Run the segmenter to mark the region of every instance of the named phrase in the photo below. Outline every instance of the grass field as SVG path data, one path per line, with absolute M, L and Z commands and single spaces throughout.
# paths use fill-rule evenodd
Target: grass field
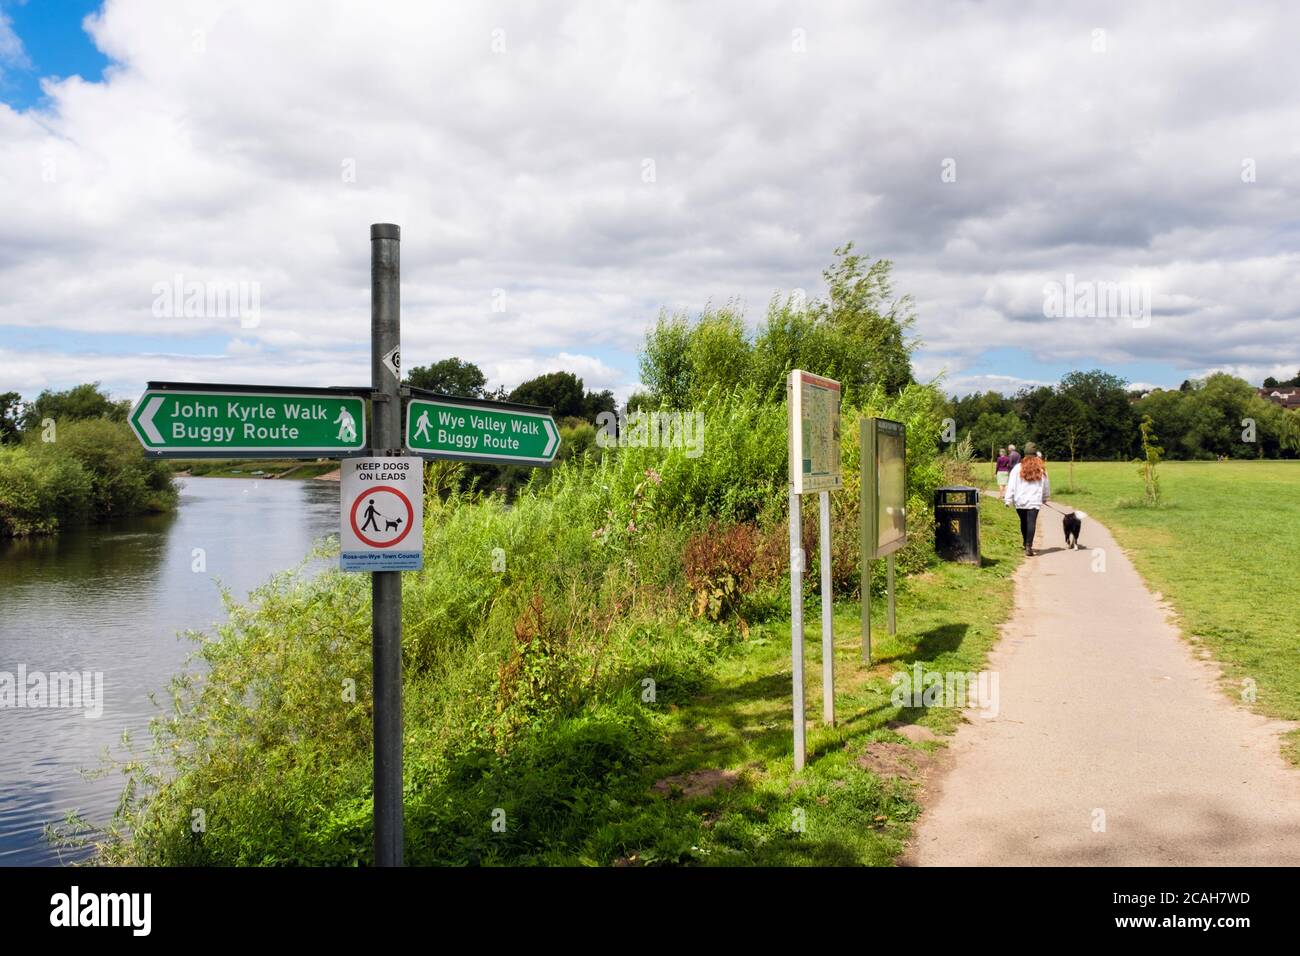
M 756 627 L 735 654 L 720 662 L 710 685 L 695 700 L 672 713 L 675 761 L 659 772 L 679 778 L 671 799 L 694 825 L 673 828 L 673 841 L 689 839 L 693 861 L 709 865 L 889 865 L 901 851 L 919 810 L 910 773 L 939 744 L 911 741 L 891 727 L 918 723 L 940 734 L 952 732 L 963 718 L 957 709 L 938 707 L 900 709 L 891 702 L 891 675 L 920 661 L 926 670 L 979 672 L 1013 604 L 1011 575 L 1021 559 L 1014 514 L 987 499 L 983 520 L 984 567 L 944 563 L 907 581 L 898 594 L 896 636 L 886 634 L 884 598 L 873 601 L 873 667 L 861 665 L 860 606 L 846 602 L 835 612 L 837 725 L 822 725 L 820 613 L 814 603 L 805 608 L 808 756 L 804 773 L 795 776 L 792 763 L 789 619 Z M 696 797 L 688 797 L 693 781 L 715 779 L 719 771 L 733 776 L 734 786 Z M 653 805 L 627 810 L 653 814 Z M 666 846 L 665 855 L 680 853 L 679 846 Z
M 1204 645 L 1225 668 L 1225 691 L 1265 715 L 1300 721 L 1300 594 L 1297 590 L 1297 544 L 1300 539 L 1300 461 L 1166 462 L 1159 466 L 1162 501 L 1158 508 L 1134 506 L 1142 491 L 1135 464 L 1086 462 L 1075 466 L 1076 494 L 1068 494 L 1065 464 L 1052 465 L 1054 493 L 1105 523 L 1150 584 L 1176 608 L 1185 633 L 1195 643 Z M 1300 733 L 1289 734 L 1284 750 L 1292 761 L 1300 764 Z M 1243 694 L 1252 680 L 1255 694 L 1253 703 Z

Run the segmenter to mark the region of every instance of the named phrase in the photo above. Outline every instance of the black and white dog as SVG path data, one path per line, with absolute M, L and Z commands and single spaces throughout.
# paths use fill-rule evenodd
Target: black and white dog
M 1063 527 L 1067 549 L 1079 549 L 1079 535 L 1082 523 L 1078 513 L 1074 512 L 1063 514 Z

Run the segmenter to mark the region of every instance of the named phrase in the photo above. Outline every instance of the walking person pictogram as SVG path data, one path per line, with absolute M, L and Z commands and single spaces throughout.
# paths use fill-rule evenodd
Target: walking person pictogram
M 416 425 L 415 435 L 416 439 L 423 438 L 426 440 L 430 440 L 429 428 L 430 424 L 429 412 L 425 409 L 417 420 Z
M 381 518 L 383 517 L 374 506 L 374 499 L 370 499 L 364 512 L 365 520 L 361 527 L 361 530 L 373 530 L 377 532 L 381 530 L 378 524 L 375 520 L 377 516 Z
M 345 408 L 341 408 L 338 416 L 333 423 L 340 426 L 339 431 L 337 436 L 338 440 L 346 442 L 354 442 L 357 436 L 355 420 L 349 411 Z

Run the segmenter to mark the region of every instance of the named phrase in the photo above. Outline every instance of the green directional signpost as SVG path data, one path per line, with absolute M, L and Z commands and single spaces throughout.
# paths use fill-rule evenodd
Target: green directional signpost
M 372 663 L 374 864 L 399 867 L 404 859 L 401 570 L 419 568 L 422 555 L 421 480 L 400 446 L 421 457 L 530 466 L 552 464 L 561 443 L 559 432 L 548 408 L 457 398 L 400 386 L 400 227 L 382 222 L 371 226 L 371 386 L 319 388 L 152 382 L 130 414 L 129 424 L 148 456 L 159 458 L 339 458 L 343 475 L 368 475 L 373 492 L 353 492 L 341 504 L 341 530 L 346 520 L 367 554 L 382 552 L 409 538 L 406 549 L 392 551 L 401 561 L 352 560 L 344 550 L 342 570 L 371 572 Z M 408 399 L 403 421 L 401 401 Z
M 559 431 L 549 410 L 539 407 L 442 396 L 412 388 L 406 409 L 405 444 L 412 453 L 428 458 L 521 465 L 552 465 L 560 445 Z
M 129 423 L 147 453 L 155 457 L 276 458 L 341 457 L 367 448 L 365 390 L 280 388 L 272 386 L 204 385 L 152 382 L 131 413 Z

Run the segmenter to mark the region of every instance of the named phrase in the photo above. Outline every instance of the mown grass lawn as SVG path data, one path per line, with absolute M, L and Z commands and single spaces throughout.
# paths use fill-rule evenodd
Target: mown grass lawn
M 1205 646 L 1224 667 L 1226 691 L 1263 714 L 1300 721 L 1300 591 L 1297 587 L 1296 560 L 1300 538 L 1300 461 L 1237 461 L 1229 462 L 1165 462 L 1158 467 L 1162 499 L 1159 508 L 1134 506 L 1142 491 L 1135 464 L 1084 462 L 1075 466 L 1076 494 L 1068 494 L 1065 464 L 1052 466 L 1057 495 L 1096 517 L 1109 528 L 1148 582 L 1172 604 L 1190 641 Z M 1292 761 L 1300 764 L 1300 731 L 1288 735 L 1285 750 Z M 1243 692 L 1251 687 L 1253 681 L 1254 703 Z
M 941 734 L 953 731 L 963 717 L 955 709 L 897 707 L 891 703 L 891 675 L 920 661 L 927 670 L 980 672 L 1013 602 L 1011 576 L 1021 558 L 1014 515 L 989 498 L 983 510 L 984 567 L 942 563 L 902 584 L 897 601 L 897 635 L 886 635 L 884 598 L 873 601 L 873 666 L 861 665 L 860 606 L 847 602 L 835 608 L 836 726 L 822 725 L 820 611 L 813 602 L 805 608 L 806 713 L 809 727 L 807 765 L 802 773 L 793 773 L 789 619 L 756 626 L 736 652 L 719 663 L 704 693 L 672 713 L 673 760 L 659 770 L 678 779 L 664 800 L 677 803 L 674 818 L 693 820 L 691 857 L 698 863 L 722 865 L 890 865 L 901 851 L 919 810 L 909 776 L 878 775 L 858 761 L 873 742 L 911 747 L 920 760 L 939 743 L 910 741 L 893 728 L 917 723 Z M 730 782 L 703 795 L 689 795 L 694 781 L 708 788 L 720 775 L 725 770 Z M 630 862 L 655 862 L 652 852 Z

